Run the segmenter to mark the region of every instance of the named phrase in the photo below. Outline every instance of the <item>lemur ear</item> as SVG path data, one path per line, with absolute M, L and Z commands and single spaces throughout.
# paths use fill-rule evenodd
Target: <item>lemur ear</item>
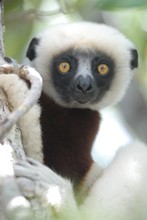
M 131 64 L 131 69 L 137 68 L 138 66 L 138 53 L 136 49 L 131 49 L 131 57 L 132 55 L 130 66 Z
M 26 53 L 26 57 L 30 59 L 28 60 L 32 60 L 31 61 L 35 59 L 36 55 L 36 47 L 39 43 L 40 39 L 38 38 L 33 38 L 30 43 L 28 49 Z

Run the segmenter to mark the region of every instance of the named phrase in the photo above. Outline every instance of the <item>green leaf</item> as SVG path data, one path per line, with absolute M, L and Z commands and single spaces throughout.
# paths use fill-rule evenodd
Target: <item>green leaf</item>
M 135 7 L 147 7 L 147 0 L 97 0 L 96 2 L 96 6 L 101 9 L 116 9 Z

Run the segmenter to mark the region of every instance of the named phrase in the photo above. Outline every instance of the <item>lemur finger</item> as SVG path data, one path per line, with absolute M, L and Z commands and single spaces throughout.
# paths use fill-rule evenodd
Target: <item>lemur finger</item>
M 27 157 L 29 158 L 27 158 L 28 163 L 32 166 L 34 166 L 35 171 L 37 167 L 39 174 L 40 172 L 40 175 L 45 177 L 49 176 L 54 175 L 53 169 L 52 171 L 49 167 L 48 167 L 43 164 L 42 164 L 38 161 L 32 158 Z
M 26 161 L 30 164 L 34 166 L 41 166 L 41 163 L 38 161 L 32 158 L 29 157 L 28 156 Z
M 30 169 L 29 167 L 29 169 L 20 165 L 16 164 L 15 163 L 14 168 L 15 176 L 18 177 L 25 177 L 30 179 L 31 180 L 38 180 L 39 173 L 33 169 Z
M 16 165 L 28 168 L 32 167 L 32 165 L 26 160 L 24 161 L 16 161 L 15 164 Z
M 23 195 L 24 196 L 27 198 L 29 198 L 29 199 L 34 197 L 35 195 L 34 186 L 34 182 L 29 179 L 22 177 L 17 178 L 16 180 L 21 192 Z

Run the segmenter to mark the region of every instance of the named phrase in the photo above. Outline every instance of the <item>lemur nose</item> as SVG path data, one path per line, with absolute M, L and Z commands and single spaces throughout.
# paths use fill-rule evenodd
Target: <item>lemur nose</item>
M 91 93 L 93 91 L 93 87 L 92 80 L 88 75 L 85 79 L 83 76 L 79 76 L 76 82 L 75 86 L 75 90 L 80 93 L 82 92 L 83 93 Z

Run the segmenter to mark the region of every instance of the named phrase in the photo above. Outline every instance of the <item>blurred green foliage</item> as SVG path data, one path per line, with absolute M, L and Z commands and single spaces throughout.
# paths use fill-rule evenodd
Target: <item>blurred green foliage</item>
M 147 1 L 145 0 L 100 0 L 96 1 L 97 8 L 98 7 L 102 9 L 116 9 L 134 7 L 143 7 L 147 6 Z
M 33 29 L 34 20 L 31 16 L 24 13 L 25 7 L 25 2 L 27 2 L 30 7 L 33 8 L 39 8 L 39 6 L 41 2 L 40 0 L 27 0 L 29 1 L 16 0 L 10 1 L 12 0 L 5 0 L 4 3 L 4 15 L 5 31 L 4 35 L 5 43 L 5 48 L 6 52 L 5 52 L 7 56 L 10 56 L 19 61 L 21 61 L 24 51 L 25 46 L 27 43 L 29 39 Z
M 146 7 L 147 7 L 147 0 L 90 0 L 92 1 L 86 0 L 78 0 L 77 3 L 80 7 L 82 7 L 87 3 L 85 2 L 90 2 L 100 9 L 103 10 L 112 10 L 117 9 L 117 10 L 130 8 L 135 7 L 141 8 Z

